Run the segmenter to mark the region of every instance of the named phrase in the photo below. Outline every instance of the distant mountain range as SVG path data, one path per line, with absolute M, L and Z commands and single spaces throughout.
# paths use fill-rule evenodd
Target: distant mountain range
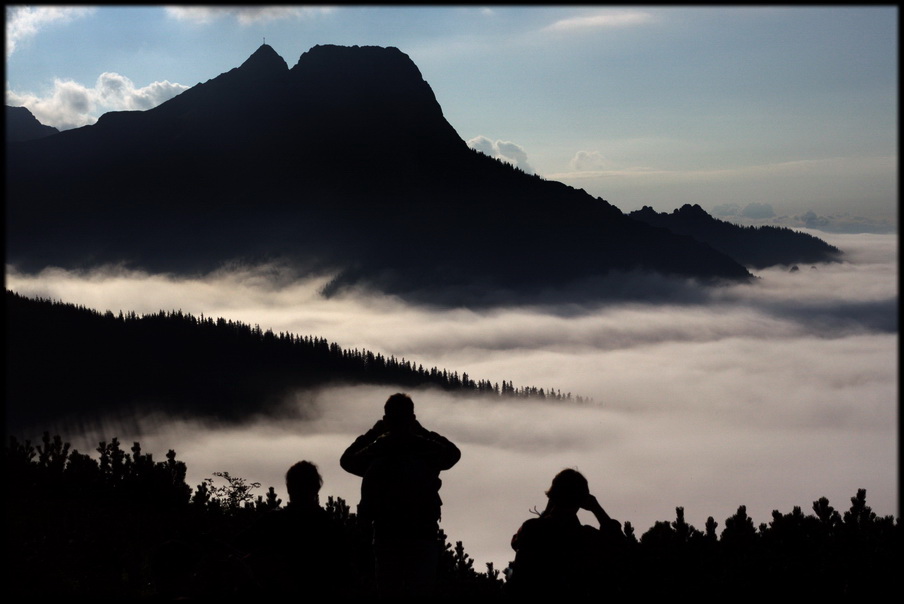
M 611 279 L 628 272 L 649 272 L 693 278 L 708 284 L 751 279 L 743 263 L 715 245 L 629 217 L 606 201 L 563 184 L 533 176 L 468 148 L 445 118 L 433 92 L 409 57 L 396 48 L 316 46 L 303 54 L 292 68 L 269 46 L 263 45 L 241 66 L 190 89 L 149 111 L 107 112 L 95 124 L 28 141 L 7 142 L 7 262 L 26 272 L 49 266 L 83 267 L 114 263 L 154 271 L 199 274 L 231 262 L 286 261 L 301 271 L 321 271 L 336 275 L 325 294 L 358 285 L 421 300 L 453 304 L 479 303 L 492 291 L 524 299 L 551 290 L 597 286 L 585 290 L 590 298 L 606 297 Z
M 759 269 L 777 265 L 793 265 L 797 263 L 814 263 L 839 262 L 842 254 L 841 250 L 814 236 L 787 228 L 768 225 L 760 226 L 740 226 L 713 218 L 698 205 L 687 204 L 671 213 L 659 213 L 647 206 L 628 215 L 655 227 L 665 228 L 676 234 L 687 235 L 699 241 L 707 243 L 715 249 L 728 255 L 745 266 Z

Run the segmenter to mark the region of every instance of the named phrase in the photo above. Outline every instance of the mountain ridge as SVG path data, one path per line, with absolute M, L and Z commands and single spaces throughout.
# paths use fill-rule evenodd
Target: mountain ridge
M 33 140 L 50 136 L 59 132 L 57 128 L 40 123 L 34 115 L 26 107 L 15 107 L 7 105 L 5 111 L 5 135 L 6 143 Z
M 696 204 L 686 204 L 670 213 L 657 212 L 648 205 L 627 215 L 651 225 L 668 229 L 675 233 L 690 236 L 709 245 L 733 258 L 743 265 L 757 269 L 780 265 L 793 265 L 797 263 L 824 263 L 839 262 L 842 255 L 841 250 L 812 235 L 787 228 L 770 225 L 744 227 L 716 219 Z
M 651 272 L 710 282 L 750 280 L 750 273 L 729 257 L 694 239 L 655 229 L 630 218 L 604 200 L 569 186 L 530 175 L 470 149 L 443 115 L 439 102 L 411 59 L 397 48 L 318 45 L 303 53 L 291 69 L 271 47 L 261 46 L 240 66 L 193 87 L 150 111 L 105 113 L 97 123 L 41 140 L 7 145 L 7 260 L 27 272 L 50 266 L 77 267 L 117 263 L 153 271 L 188 273 L 208 272 L 230 262 L 255 263 L 282 259 L 299 268 L 336 274 L 333 291 L 360 286 L 437 303 L 470 304 L 485 298 L 489 289 L 529 300 L 543 290 L 583 287 L 582 283 L 634 272 Z M 599 300 L 617 289 L 605 285 L 575 294 Z

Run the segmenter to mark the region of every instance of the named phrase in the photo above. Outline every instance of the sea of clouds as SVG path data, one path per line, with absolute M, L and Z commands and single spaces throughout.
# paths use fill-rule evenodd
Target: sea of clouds
M 710 290 L 693 302 L 499 307 L 479 310 L 414 306 L 397 298 L 352 292 L 325 300 L 318 292 L 326 279 L 294 280 L 277 267 L 232 269 L 192 280 L 119 269 L 80 272 L 53 270 L 26 276 L 7 266 L 7 288 L 26 296 L 40 296 L 101 310 L 147 313 L 168 310 L 231 319 L 275 331 L 323 337 L 345 348 L 366 349 L 482 379 L 558 390 L 593 399 L 582 403 L 454 397 L 435 390 L 411 391 L 420 423 L 452 439 L 463 451 L 461 462 L 443 475 L 443 526 L 451 541 L 461 541 L 480 569 L 488 561 L 502 569 L 513 556 L 508 541 L 534 507 L 542 509 L 551 477 L 565 466 L 581 470 L 610 516 L 633 524 L 638 537 L 659 520 L 674 520 L 676 506 L 684 507 L 687 521 L 701 529 L 709 515 L 720 525 L 743 504 L 756 524 L 770 522 L 772 509 L 786 513 L 798 505 L 808 514 L 813 501 L 825 495 L 837 509 L 846 510 L 858 488 L 867 488 L 867 503 L 880 515 L 898 515 L 898 302 L 897 235 L 813 233 L 845 251 L 845 262 L 758 270 L 756 283 Z M 241 427 L 202 425 L 146 416 L 129 425 L 103 425 L 81 434 L 60 433 L 82 452 L 92 451 L 98 440 L 138 441 L 159 460 L 172 448 L 188 466 L 191 487 L 222 470 L 275 489 L 285 499 L 283 472 L 299 458 L 316 462 L 324 475 L 323 500 L 330 494 L 356 504 L 360 480 L 340 469 L 337 459 L 356 436 L 374 425 L 392 388 L 357 386 L 296 393 L 286 403 L 307 409 L 307 421 L 262 418 Z

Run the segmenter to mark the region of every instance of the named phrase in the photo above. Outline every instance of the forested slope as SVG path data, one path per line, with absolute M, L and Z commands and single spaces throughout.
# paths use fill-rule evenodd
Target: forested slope
M 41 429 L 57 419 L 95 418 L 106 414 L 127 416 L 157 411 L 177 416 L 210 417 L 225 421 L 239 421 L 260 413 L 278 414 L 287 411 L 282 404 L 294 391 L 338 384 L 370 384 L 399 389 L 433 387 L 446 391 L 498 397 L 529 397 L 582 402 L 583 398 L 554 389 L 477 379 L 464 372 L 424 366 L 412 361 L 367 350 L 349 350 L 318 336 L 278 333 L 222 318 L 196 317 L 177 310 L 147 314 L 99 312 L 72 304 L 24 297 L 6 290 L 7 379 L 6 384 L 7 430 Z

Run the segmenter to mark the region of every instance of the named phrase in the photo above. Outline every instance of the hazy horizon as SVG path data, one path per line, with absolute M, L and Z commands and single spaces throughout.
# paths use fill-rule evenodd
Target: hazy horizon
M 825 495 L 836 509 L 847 510 L 858 488 L 867 488 L 867 502 L 878 515 L 898 515 L 897 462 L 898 347 L 897 237 L 893 235 L 847 235 L 810 232 L 845 251 L 845 262 L 761 270 L 756 283 L 705 290 L 683 281 L 676 289 L 697 289 L 699 295 L 684 302 L 499 307 L 481 310 L 418 307 L 392 297 L 352 292 L 342 298 L 324 299 L 316 292 L 323 281 L 285 281 L 274 267 L 249 268 L 192 279 L 114 269 L 71 272 L 53 269 L 26 276 L 7 266 L 7 288 L 25 296 L 42 296 L 105 311 L 147 313 L 168 310 L 235 320 L 266 329 L 323 337 L 345 348 L 363 348 L 491 381 L 558 389 L 594 399 L 587 404 L 455 397 L 434 390 L 411 391 L 422 424 L 451 438 L 463 451 L 461 463 L 443 475 L 443 526 L 451 542 L 461 540 L 481 571 L 488 560 L 501 569 L 513 557 L 507 540 L 535 506 L 542 509 L 551 476 L 564 467 L 578 467 L 612 517 L 633 523 L 638 537 L 658 520 L 674 521 L 676 506 L 684 506 L 687 520 L 701 531 L 708 515 L 720 525 L 743 504 L 756 524 L 770 522 L 773 508 L 787 514 L 796 505 L 809 515 L 812 502 Z M 358 386 L 303 392 L 286 404 L 305 406 L 312 420 L 291 422 L 265 418 L 234 428 L 175 423 L 163 418 L 140 418 L 135 425 L 111 425 L 91 434 L 60 433 L 82 452 L 92 452 L 98 440 L 118 437 L 126 447 L 136 440 L 159 461 L 171 447 L 188 466 L 191 488 L 218 470 L 261 483 L 260 495 L 273 485 L 284 500 L 283 473 L 295 461 L 306 458 L 319 464 L 325 480 L 322 494 L 342 497 L 355 509 L 360 480 L 339 469 L 338 458 L 355 437 L 373 425 L 393 388 Z

